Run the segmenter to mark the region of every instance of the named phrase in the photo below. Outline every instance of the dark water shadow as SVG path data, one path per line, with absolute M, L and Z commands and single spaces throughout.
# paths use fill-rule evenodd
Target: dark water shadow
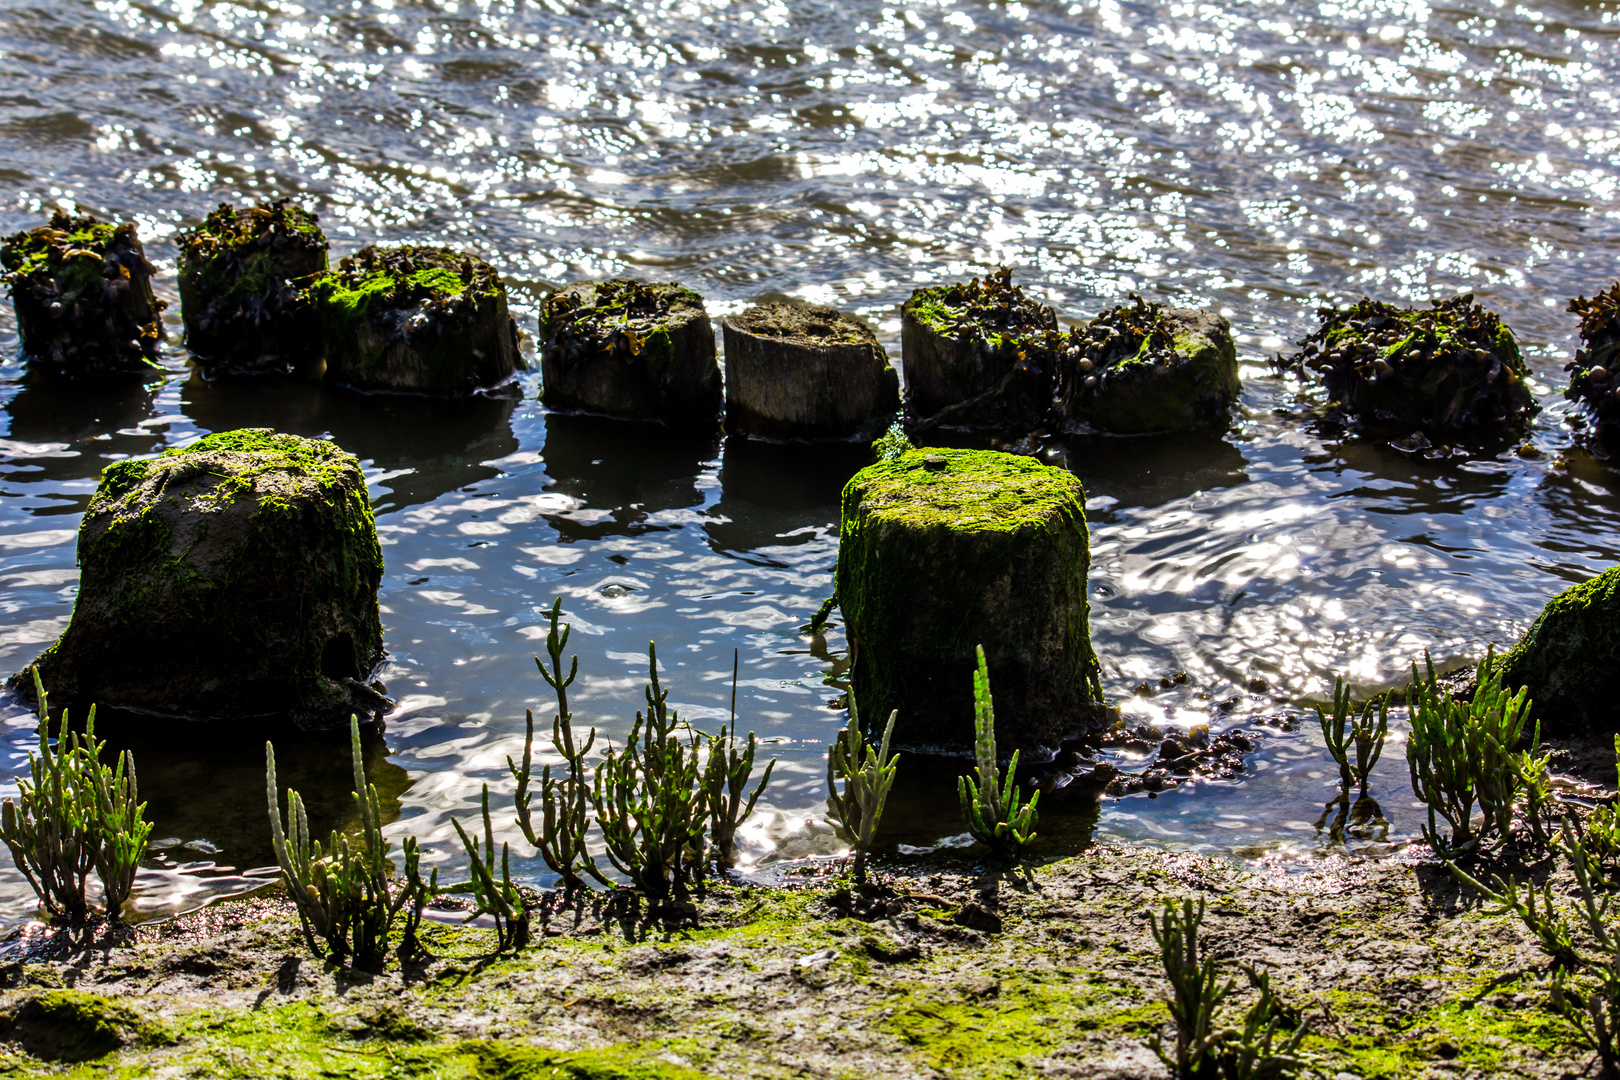
M 855 472 L 872 461 L 872 450 L 864 443 L 770 443 L 733 436 L 726 439 L 720 467 L 721 496 L 715 505 L 708 510 L 706 532 L 711 549 L 726 555 L 772 546 L 799 544 L 814 539 L 818 530 L 838 525 L 842 489 Z
M 551 480 L 546 490 L 568 495 L 596 512 L 587 520 L 562 515 L 548 518 L 557 530 L 559 542 L 638 536 L 677 527 L 654 519 L 662 513 L 699 507 L 705 501 L 696 481 L 705 464 L 713 459 L 718 449 L 719 434 L 682 432 L 653 422 L 626 421 L 590 416 L 549 413 L 544 417 L 545 441 L 542 453 L 546 471 Z
M 378 483 L 388 491 L 373 503 L 378 514 L 432 502 L 443 494 L 498 476 L 502 470 L 485 463 L 513 454 L 520 445 L 510 422 L 518 401 L 515 396 L 478 396 L 453 400 L 403 395 L 364 395 L 294 378 L 230 379 L 209 381 L 194 373 L 182 388 L 182 409 L 200 426 L 212 432 L 260 426 L 307 437 L 330 435 L 339 446 L 389 475 Z
M 111 456 L 136 456 L 154 453 L 165 439 L 162 433 L 142 430 L 136 426 L 155 415 L 155 400 L 163 384 L 159 381 L 119 380 L 72 381 L 31 371 L 4 407 L 9 419 L 8 438 L 31 446 L 7 452 L 0 477 L 31 483 L 61 483 L 98 478 Z M 73 499 L 63 512 L 81 512 L 87 499 Z
M 1236 486 L 1248 481 L 1248 461 L 1237 447 L 1224 438 L 1199 432 L 1128 437 L 1089 435 L 1069 436 L 1053 442 L 1044 460 L 1070 470 L 1082 480 L 1088 498 L 1111 497 L 1124 507 L 1155 508 L 1200 492 Z
M 181 851 L 201 840 L 207 845 L 187 852 L 243 869 L 274 864 L 266 793 L 265 740 L 274 742 L 282 810 L 286 809 L 288 788 L 300 792 L 314 835 L 324 843 L 332 829 L 348 830 L 358 823 L 348 732 L 304 733 L 291 728 L 159 719 L 115 710 L 98 710 L 96 734 L 107 741 L 104 760 L 126 749 L 134 753 L 141 799 L 147 803 L 147 819 L 154 823 L 153 840 L 178 839 Z M 400 816 L 400 798 L 411 782 L 405 769 L 387 760 L 388 749 L 382 735 L 362 733 L 362 752 L 368 781 L 377 788 L 382 822 L 388 824 Z

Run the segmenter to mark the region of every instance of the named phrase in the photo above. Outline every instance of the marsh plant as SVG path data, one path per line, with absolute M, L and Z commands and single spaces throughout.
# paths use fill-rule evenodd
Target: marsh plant
M 1271 987 L 1269 975 L 1245 964 L 1242 968 L 1259 997 L 1244 1014 L 1241 1029 L 1226 1025 L 1222 1008 L 1235 989 L 1235 980 L 1220 981 L 1213 958 L 1204 952 L 1198 935 L 1206 912 L 1202 897 L 1195 906 L 1191 899 L 1165 900 L 1160 916 L 1150 916 L 1151 928 L 1171 990 L 1167 1003 L 1175 1028 L 1175 1040 L 1168 1048 L 1157 1032 L 1148 1044 L 1178 1080 L 1256 1080 L 1294 1076 L 1308 1064 L 1298 1050 L 1308 1028 L 1284 1006 Z
M 53 750 L 48 698 L 37 669 L 32 669 L 38 705 L 38 751 L 29 753 L 30 777 L 19 781 L 18 801 L 7 799 L 0 808 L 0 833 L 15 862 L 51 917 L 82 924 L 94 911 L 85 889 L 92 870 L 101 882 L 106 915 L 117 922 L 131 889 L 153 825 L 144 819 L 145 804 L 139 801 L 134 759 L 128 750 L 118 755 L 115 767 L 100 762 L 106 741 L 95 739 L 95 707 L 90 708 L 83 736 L 73 731 L 65 709 L 56 730 Z
M 1347 797 L 1353 786 L 1359 786 L 1359 796 L 1367 797 L 1371 772 L 1381 755 L 1388 732 L 1388 701 L 1367 702 L 1359 715 L 1352 708 L 1350 688 L 1341 676 L 1336 678 L 1331 717 L 1318 706 L 1316 710 L 1325 743 L 1340 770 L 1342 794 Z
M 1554 965 L 1547 986 L 1553 1009 L 1570 1023 L 1577 1042 L 1598 1055 L 1603 1077 L 1620 1077 L 1620 919 L 1613 910 L 1613 883 L 1600 877 L 1598 857 L 1587 847 L 1572 820 L 1566 819 L 1552 846 L 1575 877 L 1577 904 L 1562 902 L 1570 893 L 1551 884 L 1518 883 L 1497 874 L 1488 887 L 1448 860 L 1447 865 L 1453 875 L 1505 911 L 1517 916 Z
M 452 819 L 452 823 L 462 843 L 469 862 L 469 881 L 445 887 L 446 892 L 463 894 L 471 897 L 473 908 L 464 921 L 471 921 L 482 915 L 490 915 L 496 931 L 497 951 L 502 952 L 522 948 L 528 943 L 530 919 L 521 893 L 510 877 L 510 844 L 502 841 L 498 866 L 496 861 L 492 821 L 490 813 L 488 784 L 482 787 L 481 808 L 483 831 L 481 849 L 477 838 L 468 834 L 459 821 Z
M 578 656 L 572 658 L 565 676 L 562 661 L 572 626 L 563 623 L 560 597 L 548 611 L 547 664 L 536 658 L 538 668 L 557 698 L 551 743 L 562 761 L 556 777 L 548 764 L 541 775 L 538 829 L 532 804 L 533 714 L 527 712 L 525 749 L 521 764 L 507 759 L 516 787 L 517 823 L 565 887 L 584 887 L 588 879 L 613 887 L 590 850 L 592 824 L 597 827 L 603 854 L 634 886 L 656 901 L 682 895 L 713 867 L 727 868 L 735 861 L 737 832 L 753 811 L 770 778 L 775 762 L 773 757 L 750 792 L 758 743 L 751 731 L 745 743 L 737 737 L 735 653 L 731 717 L 714 736 L 693 730 L 668 703 L 668 693 L 659 680 L 655 645 L 648 644 L 649 681 L 645 689 L 646 708 L 639 711 L 624 747 L 606 749 L 593 767 L 587 757 L 598 736 L 594 726 L 582 737 L 574 730 L 566 692 L 578 675 Z M 491 848 L 486 843 L 487 876 L 493 888 L 497 885 Z
M 975 713 L 975 747 L 978 777 L 960 776 L 958 789 L 961 811 L 974 838 L 989 845 L 996 859 L 1012 861 L 1018 859 L 1034 838 L 1038 819 L 1036 807 L 1039 797 L 1037 790 L 1025 804 L 1015 782 L 1020 752 L 1014 751 L 1003 783 L 999 771 L 994 726 L 994 714 L 987 662 L 983 647 L 977 647 L 977 669 L 972 675 Z
M 401 952 L 407 955 L 417 950 L 416 933 L 424 908 L 438 891 L 436 868 L 426 882 L 420 877 L 419 848 L 413 835 L 403 841 L 404 874 L 392 884 L 391 843 L 382 836 L 380 803 L 375 787 L 366 781 L 357 717 L 350 716 L 350 736 L 355 800 L 360 814 L 359 836 L 351 837 L 333 829 L 325 846 L 313 837 L 304 803 L 299 793 L 289 788 L 284 821 L 281 808 L 273 744 L 266 741 L 266 791 L 274 849 L 290 899 L 297 909 L 305 941 L 312 953 L 374 971 L 382 969 L 394 922 L 403 911 L 406 917 Z
M 1427 808 L 1428 822 L 1423 828 L 1423 838 L 1437 854 L 1447 859 L 1478 850 L 1487 843 L 1505 841 L 1510 835 L 1514 805 L 1522 786 L 1515 748 L 1521 738 L 1530 707 L 1527 687 L 1515 694 L 1501 686 L 1501 674 L 1490 652 L 1478 667 L 1477 687 L 1471 702 L 1455 701 L 1439 683 L 1431 660 L 1425 652 L 1426 678 L 1422 677 L 1415 662 L 1409 694 L 1411 732 L 1406 750 L 1413 791 Z M 1473 819 L 1476 805 L 1484 818 L 1477 828 Z
M 829 821 L 841 839 L 850 844 L 854 852 L 853 877 L 858 884 L 866 882 L 866 857 L 872 845 L 897 770 L 899 754 L 890 755 L 889 748 L 899 710 L 891 711 L 878 748 L 871 747 L 861 729 L 855 694 L 852 686 L 849 692 L 849 723 L 839 731 L 830 749 L 827 770 Z

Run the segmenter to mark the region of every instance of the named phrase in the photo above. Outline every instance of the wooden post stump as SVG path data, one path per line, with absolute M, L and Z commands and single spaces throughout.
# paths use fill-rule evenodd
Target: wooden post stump
M 726 419 L 728 432 L 785 440 L 875 437 L 893 418 L 900 406 L 898 377 L 878 339 L 864 323 L 828 307 L 769 302 L 722 320 L 726 362 Z
M 71 377 L 159 373 L 158 345 L 164 334 L 160 314 L 165 304 L 154 296 L 150 282 L 154 269 L 146 259 L 133 222 L 106 224 L 89 215 L 71 216 L 59 209 L 47 225 L 0 240 L 0 264 L 15 307 L 24 354 L 46 368 Z
M 446 248 L 431 247 L 366 248 L 341 261 L 337 269 L 313 280 L 307 292 L 322 332 L 327 381 L 359 390 L 412 393 L 458 398 L 502 382 L 523 367 L 516 326 L 509 314 L 505 289 L 493 267 L 483 261 Z
M 557 411 L 591 413 L 629 419 L 658 420 L 673 426 L 713 426 L 722 404 L 722 383 L 712 327 L 699 294 L 674 283 L 648 283 L 616 278 L 608 281 L 575 283 L 545 299 L 540 313 L 541 402 Z
M 974 743 L 971 679 L 977 645 L 983 644 L 994 680 L 998 744 L 1006 753 L 1019 748 L 1036 761 L 1089 728 L 1102 704 L 1098 662 L 1090 646 L 1086 584 L 1089 556 L 1082 484 L 1072 474 L 1026 457 L 988 451 L 922 449 L 862 469 L 844 489 L 836 586 L 855 658 L 852 676 L 863 716 L 880 722 L 898 708 L 896 738 L 915 748 L 961 753 Z

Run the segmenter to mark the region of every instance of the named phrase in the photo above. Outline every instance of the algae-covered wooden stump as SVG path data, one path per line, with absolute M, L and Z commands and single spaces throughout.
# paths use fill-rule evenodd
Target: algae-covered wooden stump
M 887 425 L 900 408 L 898 376 L 869 326 L 829 307 L 769 302 L 722 320 L 726 362 L 726 419 L 728 432 L 782 439 L 873 437 Z
M 972 674 L 976 644 L 985 647 L 994 684 L 998 743 L 1002 750 L 1052 748 L 1086 730 L 1102 701 L 1098 664 L 1089 642 L 1087 584 L 1089 556 L 1082 484 L 1072 474 L 1026 457 L 988 451 L 926 449 L 909 451 L 858 472 L 843 491 L 836 587 L 855 658 L 853 681 L 863 717 L 879 725 L 897 708 L 896 737 L 908 745 L 959 751 L 973 744 Z
M 1584 346 L 1566 368 L 1571 380 L 1564 396 L 1579 405 L 1581 411 L 1577 418 L 1589 425 L 1589 432 L 1600 451 L 1611 453 L 1620 447 L 1620 281 L 1589 300 L 1583 297 L 1570 301 L 1568 310 L 1580 316 L 1579 332 Z
M 982 279 L 919 290 L 902 306 L 902 359 L 911 413 L 941 426 L 984 429 L 1020 435 L 1043 423 L 1049 414 L 1061 340 L 1054 311 L 1025 296 L 1021 287 L 1012 285 L 1010 269 L 1002 268 Z
M 177 237 L 179 290 L 187 344 L 202 369 L 209 374 L 285 371 L 321 355 L 320 333 L 302 291 L 307 279 L 326 270 L 328 244 L 314 215 L 282 200 L 240 211 L 224 203 L 198 226 Z
M 107 467 L 83 518 L 78 537 L 79 591 L 69 625 L 59 640 L 36 661 L 48 692 L 59 699 L 196 719 L 286 718 L 310 728 L 346 724 L 350 713 L 376 717 L 387 702 L 368 680 L 383 656 L 377 592 L 384 565 L 363 478 L 355 458 L 330 443 L 254 429 L 215 434 L 152 459 L 120 461 Z M 12 685 L 31 693 L 26 671 Z
M 12 235 L 0 242 L 0 264 L 15 307 L 24 354 L 39 364 L 65 375 L 151 374 L 161 370 L 156 361 L 163 330 L 160 315 L 165 303 L 155 298 L 150 283 L 154 268 L 147 262 L 133 222 L 104 223 L 91 216 L 72 216 L 57 210 L 48 225 Z
M 546 298 L 539 318 L 543 403 L 553 410 L 585 412 L 622 418 L 658 420 L 676 426 L 713 425 L 722 404 L 722 382 L 711 324 L 699 294 L 674 283 L 648 283 L 624 279 L 575 283 Z
M 1343 421 L 1376 435 L 1421 433 L 1428 439 L 1457 437 L 1484 440 L 1512 437 L 1537 410 L 1524 381 L 1529 372 L 1510 329 L 1492 312 L 1474 303 L 1470 293 L 1423 308 L 1408 309 L 1366 299 L 1346 309 L 1322 307 L 1322 325 L 1303 341 L 1294 362 L 1319 374 Z
M 492 266 L 469 255 L 438 247 L 366 248 L 340 261 L 338 268 L 315 279 L 306 290 L 322 334 L 327 380 L 353 389 L 457 397 L 498 384 L 523 367 L 516 325 L 509 313 L 506 292 Z
M 1133 303 L 1106 310 L 1087 326 L 1073 330 L 1059 370 L 1058 411 L 1067 426 L 1119 433 L 1137 433 L 1223 427 L 1241 390 L 1235 346 L 1227 319 L 1212 311 L 1169 307 L 1132 296 Z
M 1620 566 L 1566 590 L 1550 600 L 1517 646 L 1498 660 L 1505 687 L 1529 687 L 1534 715 L 1550 733 L 1577 733 L 1620 728 L 1620 694 L 1616 694 L 1620 670 Z

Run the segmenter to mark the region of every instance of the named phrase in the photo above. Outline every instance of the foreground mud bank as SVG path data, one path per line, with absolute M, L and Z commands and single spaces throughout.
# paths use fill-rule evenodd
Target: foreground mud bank
M 893 880 L 857 893 L 835 881 L 788 889 L 722 888 L 662 919 L 595 895 L 572 907 L 551 896 L 537 913 L 537 944 L 515 957 L 489 957 L 490 931 L 433 924 L 424 935 L 433 958 L 374 978 L 325 968 L 305 953 L 290 909 L 274 899 L 225 905 L 140 931 L 132 944 L 40 955 L 2 968 L 3 1068 L 15 1075 L 215 1077 L 548 1077 L 641 1080 L 711 1077 L 1168 1077 L 1145 1040 L 1168 1026 L 1163 972 L 1147 919 L 1165 896 L 1203 896 L 1209 903 L 1203 938 L 1226 976 L 1243 960 L 1261 966 L 1312 1030 L 1305 1043 L 1328 1077 L 1550 1077 L 1589 1072 L 1590 1060 L 1547 1007 L 1542 961 L 1515 920 L 1480 910 L 1436 866 L 1330 860 L 1308 873 L 1250 872 L 1218 859 L 1104 848 L 1017 877 L 931 876 Z

